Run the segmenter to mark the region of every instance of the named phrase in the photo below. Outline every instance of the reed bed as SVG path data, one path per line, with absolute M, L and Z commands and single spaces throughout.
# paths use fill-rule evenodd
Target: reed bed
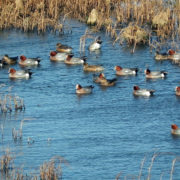
M 62 157 L 58 156 L 52 158 L 50 161 L 46 162 L 45 162 L 41 165 L 40 166 L 40 170 L 39 175 L 37 171 L 34 175 L 30 173 L 29 174 L 25 173 L 24 172 L 23 168 L 16 168 L 13 161 L 15 158 L 12 154 L 8 148 L 0 158 L 1 162 L 1 174 L 8 180 L 12 180 L 10 179 L 17 180 L 58 180 L 62 179 L 62 164 L 69 165 L 67 161 Z
M 180 1 L 178 0 L 169 1 L 161 0 L 157 1 L 157 0 L 146 1 L 142 0 L 108 0 L 100 1 L 92 0 L 88 1 L 82 0 L 43 0 L 0 0 L 0 30 L 13 28 L 20 29 L 24 31 L 30 31 L 45 32 L 49 30 L 64 32 L 64 25 L 66 17 L 79 19 L 77 20 L 93 25 L 96 30 L 104 30 L 113 38 L 117 41 L 117 37 L 121 42 L 121 37 L 117 36 L 123 31 L 125 34 L 132 26 L 132 22 L 137 27 L 147 34 L 155 33 L 159 42 L 169 39 L 175 40 L 173 39 L 179 38 L 180 30 L 180 17 L 179 13 L 180 9 Z M 138 42 L 136 36 L 125 39 L 127 44 L 131 45 L 133 40 L 137 44 L 141 44 L 144 40 L 144 36 Z M 92 23 L 87 20 L 94 11 L 95 21 Z
M 11 91 L 12 87 L 9 87 L 8 90 L 3 91 L 0 91 L 0 101 L 0 105 L 1 113 L 5 113 L 15 111 L 21 110 L 19 111 L 25 110 L 25 106 L 23 98 L 20 97 L 15 94 L 12 94 Z M 0 84 L 0 89 L 1 90 L 1 88 L 7 86 L 3 84 Z

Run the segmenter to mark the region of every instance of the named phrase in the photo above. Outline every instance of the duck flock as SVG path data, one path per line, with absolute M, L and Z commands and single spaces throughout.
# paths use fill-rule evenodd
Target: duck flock
M 100 65 L 96 65 L 88 64 L 86 57 L 74 57 L 74 54 L 72 52 L 72 47 L 57 42 L 56 46 L 56 50 L 50 52 L 50 61 L 57 62 L 63 62 L 68 65 L 83 65 L 83 72 L 87 72 L 100 73 L 93 76 L 93 82 L 99 84 L 100 86 L 107 87 L 113 86 L 117 83 L 117 78 L 109 79 L 106 78 L 104 72 L 104 67 Z M 5 67 L 10 66 L 9 70 L 9 78 L 16 79 L 24 79 L 22 78 L 28 79 L 32 76 L 32 72 L 29 68 L 34 66 L 38 66 L 41 61 L 40 57 L 30 58 L 23 55 L 19 57 L 9 57 L 8 55 L 4 55 L 0 61 L 0 66 L 1 68 Z M 180 60 L 180 56 L 177 52 L 170 48 L 166 53 L 155 53 L 155 60 L 171 60 L 175 63 L 179 64 Z M 122 67 L 117 65 L 113 68 L 117 76 L 136 76 L 139 70 L 138 68 L 126 67 Z M 144 70 L 145 78 L 150 79 L 166 78 L 168 72 L 164 71 L 152 71 L 148 68 Z M 134 85 L 132 94 L 135 96 L 142 96 L 149 97 L 153 95 L 155 91 L 154 89 L 145 89 L 138 86 Z M 83 86 L 80 84 L 76 84 L 75 89 L 77 94 L 79 95 L 92 93 L 94 87 L 93 85 L 87 86 Z M 89 46 L 89 51 L 95 51 L 101 48 L 102 41 L 100 37 L 97 37 Z M 171 133 L 174 135 L 180 135 L 180 128 L 175 124 L 171 124 Z M 175 94 L 180 97 L 180 86 L 175 87 Z M 24 69 L 18 70 L 11 67 L 11 65 L 17 64 Z

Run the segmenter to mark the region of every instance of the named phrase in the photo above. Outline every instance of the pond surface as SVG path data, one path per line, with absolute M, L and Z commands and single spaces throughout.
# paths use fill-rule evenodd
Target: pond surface
M 8 87 L 12 87 L 11 93 L 14 93 L 23 98 L 26 107 L 25 111 L 8 113 L 4 114 L 0 112 L 0 124 L 4 126 L 3 138 L 0 142 L 0 156 L 7 147 L 14 153 L 16 158 L 14 162 L 16 167 L 23 167 L 24 171 L 35 173 L 44 162 L 49 160 L 55 156 L 62 156 L 68 163 L 68 165 L 62 165 L 63 173 L 63 179 L 68 180 L 113 180 L 121 172 L 120 177 L 127 177 L 131 178 L 139 175 L 142 160 L 146 157 L 143 165 L 141 179 L 146 179 L 148 175 L 148 171 L 154 153 L 159 153 L 153 162 L 151 173 L 151 179 L 170 179 L 170 173 L 173 159 L 180 156 L 180 138 L 176 138 L 171 135 L 171 124 L 175 123 L 180 126 L 180 98 L 176 97 L 174 90 L 176 86 L 180 85 L 180 67 L 168 61 L 158 62 L 154 61 L 154 53 L 150 53 L 149 48 L 145 46 L 137 47 L 134 54 L 130 53 L 130 48 L 116 44 L 113 47 L 113 42 L 109 36 L 104 33 L 93 33 L 94 37 L 100 35 L 103 41 L 102 48 L 99 52 L 88 52 L 87 47 L 92 40 L 88 39 L 86 45 L 86 53 L 88 64 L 102 64 L 105 68 L 104 73 L 108 79 L 116 77 L 114 69 L 115 64 L 124 67 L 137 67 L 140 69 L 137 76 L 129 77 L 117 77 L 117 83 L 115 87 L 103 88 L 93 82 L 93 73 L 83 73 L 82 66 L 67 66 L 63 62 L 57 63 L 50 62 L 49 57 L 50 51 L 55 50 L 56 42 L 61 42 L 73 47 L 73 52 L 76 57 L 80 56 L 79 51 L 80 38 L 84 33 L 87 27 L 85 25 L 75 21 L 69 21 L 73 33 L 67 33 L 59 36 L 54 34 L 38 35 L 34 33 L 23 33 L 15 31 L 0 32 L 0 55 L 19 56 L 23 54 L 28 57 L 34 57 L 38 56 L 42 59 L 40 67 L 30 69 L 34 72 L 31 79 L 27 80 L 10 80 L 8 76 L 8 68 L 0 69 L 0 84 L 6 84 L 6 87 L 0 88 L 1 92 L 5 91 Z M 139 85 L 140 87 L 154 89 L 156 90 L 154 96 L 147 98 L 137 98 L 132 95 L 134 85 Z M 164 70 L 168 72 L 167 79 L 150 80 L 146 80 L 144 70 L 148 67 L 152 70 Z M 93 94 L 78 97 L 75 92 L 75 84 L 94 85 Z M 13 128 L 19 129 L 20 124 L 23 119 L 23 137 L 22 141 L 14 142 L 11 133 Z M 173 174 L 173 179 L 180 180 L 180 162 L 176 161 L 175 168 Z M 28 144 L 28 136 L 34 140 L 34 144 Z M 19 65 L 15 65 L 13 68 L 20 69 Z

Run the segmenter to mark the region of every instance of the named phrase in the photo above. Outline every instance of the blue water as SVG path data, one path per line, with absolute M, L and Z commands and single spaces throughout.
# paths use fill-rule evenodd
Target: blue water
M 3 93 L 8 87 L 12 87 L 11 93 L 14 93 L 23 98 L 26 107 L 25 111 L 8 113 L 6 114 L 0 113 L 0 122 L 4 127 L 3 138 L 0 142 L 0 156 L 7 147 L 13 152 L 15 159 L 14 161 L 15 167 L 23 167 L 24 171 L 30 173 L 38 173 L 40 165 L 48 161 L 55 156 L 62 156 L 69 164 L 62 165 L 63 173 L 63 179 L 68 180 L 112 180 L 121 172 L 120 178 L 130 178 L 139 176 L 141 161 L 146 157 L 142 170 L 141 179 L 146 179 L 148 175 L 148 170 L 154 153 L 159 153 L 153 162 L 151 173 L 151 179 L 170 179 L 170 173 L 173 159 L 180 157 L 180 138 L 176 138 L 171 135 L 171 124 L 175 123 L 180 126 L 180 98 L 176 97 L 174 90 L 176 86 L 180 85 L 180 67 L 168 61 L 158 62 L 154 61 L 154 52 L 150 53 L 149 47 L 145 46 L 137 47 L 134 54 L 130 54 L 131 48 L 117 44 L 113 46 L 113 42 L 111 38 L 103 32 L 91 32 L 94 37 L 100 35 L 103 41 L 101 52 L 92 53 L 88 52 L 87 47 L 90 43 L 91 39 L 86 40 L 86 53 L 88 64 L 102 64 L 105 68 L 104 73 L 108 79 L 116 77 L 114 69 L 115 64 L 124 67 L 138 67 L 140 70 L 137 76 L 131 77 L 117 77 L 117 83 L 115 87 L 103 88 L 98 85 L 93 83 L 93 73 L 84 73 L 81 66 L 68 66 L 63 63 L 52 63 L 49 59 L 49 55 L 50 51 L 55 50 L 55 46 L 58 41 L 73 47 L 73 52 L 76 57 L 80 56 L 79 50 L 80 38 L 84 33 L 87 27 L 85 25 L 75 21 L 70 21 L 68 26 L 72 28 L 72 33 L 65 32 L 63 35 L 48 33 L 44 35 L 38 35 L 35 33 L 24 33 L 16 31 L 6 31 L 0 33 L 0 55 L 19 56 L 23 54 L 28 57 L 33 57 L 40 56 L 42 60 L 40 66 L 36 68 L 30 68 L 33 72 L 32 78 L 28 80 L 10 80 L 8 76 L 8 68 L 0 69 L 0 82 L 7 85 L 0 89 Z M 148 67 L 152 70 L 165 70 L 169 73 L 166 79 L 150 80 L 147 81 L 144 75 L 144 70 Z M 132 95 L 134 85 L 138 85 L 141 87 L 155 89 L 156 91 L 153 97 L 147 98 L 137 98 Z M 78 97 L 75 93 L 75 86 L 78 82 L 83 85 L 94 85 L 93 94 Z M 22 141 L 14 142 L 11 134 L 12 128 L 19 129 L 22 120 L 24 120 L 23 129 L 23 137 Z M 180 162 L 177 160 L 173 174 L 173 180 L 180 180 Z M 34 144 L 27 144 L 28 136 L 34 140 Z M 14 68 L 20 69 L 19 65 L 15 65 Z

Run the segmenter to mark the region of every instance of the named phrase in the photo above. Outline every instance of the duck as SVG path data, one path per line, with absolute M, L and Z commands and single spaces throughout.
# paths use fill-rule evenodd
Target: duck
M 142 89 L 138 86 L 137 85 L 132 88 L 134 89 L 133 94 L 136 96 L 146 96 L 147 97 L 152 96 L 155 91 L 156 90 L 148 89 Z
M 22 78 L 26 78 L 27 79 L 31 77 L 32 73 L 30 70 L 18 70 L 18 71 L 13 68 L 10 68 L 9 71 L 9 77 L 12 78 L 17 79 L 15 78 L 19 79 Z
M 88 94 L 92 93 L 92 89 L 95 87 L 91 85 L 90 86 L 86 86 L 82 87 L 80 84 L 76 84 L 76 94 Z
M 159 61 L 164 60 L 168 60 L 169 58 L 168 54 L 167 53 L 163 53 L 161 54 L 157 52 L 155 54 L 155 58 L 154 56 L 155 60 L 159 60 L 157 61 L 161 60 Z
M 147 79 L 148 78 L 153 79 L 160 78 L 165 78 L 167 76 L 167 72 L 163 71 L 151 71 L 151 70 L 147 68 L 147 70 L 146 68 L 144 72 Z
M 90 65 L 85 61 L 83 64 L 83 70 L 87 72 L 99 72 L 104 71 L 104 67 L 99 65 Z
M 102 86 L 106 86 L 106 87 L 110 86 L 114 86 L 116 83 L 117 79 L 116 78 L 110 79 L 106 79 L 104 73 L 100 73 L 97 77 L 94 77 L 94 82 L 97 83 L 98 83 Z
M 175 63 L 179 63 L 178 59 L 179 61 L 180 59 L 180 53 L 179 53 L 172 49 L 168 49 L 168 51 L 164 53 L 162 53 L 156 52 L 155 57 L 156 60 L 171 60 L 175 62 Z
M 18 60 L 18 56 L 14 57 L 10 57 L 6 54 L 5 54 L 2 59 L 2 63 L 5 65 L 12 65 L 16 64 Z
M 175 90 L 175 94 L 178 96 L 180 96 L 180 86 L 176 86 Z
M 95 83 L 100 83 L 106 81 L 106 79 L 104 73 L 101 73 L 97 76 L 94 75 L 93 80 Z
M 69 45 L 64 45 L 60 43 L 57 43 L 56 46 L 56 51 L 59 52 L 71 53 L 72 51 L 72 47 L 68 46 Z
M 20 57 L 19 65 L 24 66 L 35 66 L 40 64 L 41 59 L 39 57 L 33 58 L 27 58 L 26 56 L 22 55 Z
M 71 54 L 68 54 L 65 61 L 63 62 L 66 64 L 71 65 L 75 65 L 84 64 L 84 63 L 86 59 L 86 57 L 79 58 L 75 57 L 72 57 L 75 55 Z
M 123 68 L 120 66 L 115 66 L 114 69 L 116 71 L 116 75 L 122 76 L 131 75 L 137 75 L 138 69 L 139 68 Z
M 97 50 L 101 48 L 102 41 L 100 36 L 99 36 L 94 40 L 96 41 L 94 41 L 89 45 L 89 49 L 90 51 L 94 51 Z
M 180 135 L 180 131 L 179 127 L 175 124 L 172 124 L 171 127 L 171 134 L 174 135 Z
M 68 55 L 67 53 L 52 51 L 50 53 L 50 60 L 53 61 L 60 61 L 64 62 L 66 59 Z

